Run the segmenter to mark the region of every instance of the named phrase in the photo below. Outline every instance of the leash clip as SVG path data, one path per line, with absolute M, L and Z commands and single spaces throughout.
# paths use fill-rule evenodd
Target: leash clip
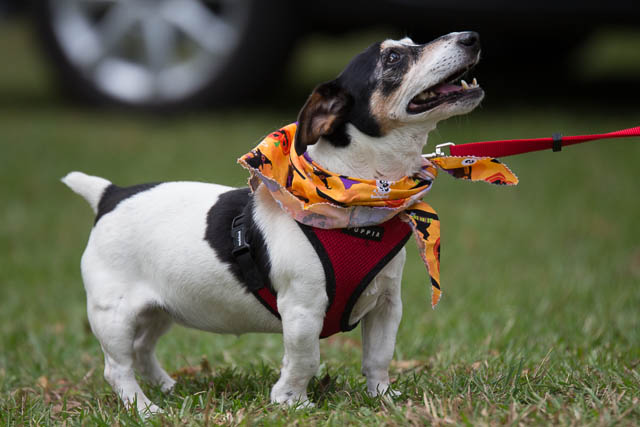
M 442 151 L 442 148 L 448 146 L 455 146 L 456 144 L 452 142 L 448 142 L 437 145 L 436 144 L 435 150 L 433 153 L 425 154 L 422 155 L 423 158 L 428 159 L 446 156 L 447 154 Z

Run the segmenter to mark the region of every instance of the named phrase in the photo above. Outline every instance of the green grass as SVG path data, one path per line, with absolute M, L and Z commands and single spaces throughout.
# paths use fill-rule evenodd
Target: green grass
M 598 142 L 567 148 L 561 154 L 539 153 L 505 159 L 522 181 L 517 188 L 498 188 L 440 177 L 427 199 L 438 211 L 443 223 L 442 279 L 444 296 L 436 311 L 429 309 L 429 291 L 423 266 L 411 242 L 403 286 L 404 313 L 391 372 L 395 388 L 403 394 L 395 400 L 368 398 L 363 378 L 360 374 L 359 330 L 321 341 L 322 365 L 309 387 L 316 409 L 293 410 L 269 404 L 269 388 L 277 379 L 283 343 L 279 335 L 219 336 L 175 327 L 160 342 L 157 353 L 163 365 L 179 380 L 175 391 L 168 395 L 145 385 L 150 397 L 167 412 L 148 421 L 154 424 L 385 424 L 563 424 L 632 425 L 640 423 L 640 204 L 638 200 L 640 139 L 633 140 Z M 209 112 L 162 120 L 85 110 L 59 104 L 23 31 L 16 27 L 1 29 L 0 54 L 16 59 L 0 70 L 0 424 L 144 424 L 138 416 L 124 409 L 102 377 L 102 353 L 88 326 L 78 263 L 91 227 L 92 215 L 86 203 L 58 181 L 66 172 L 77 169 L 107 177 L 118 184 L 177 179 L 213 181 L 230 185 L 244 185 L 247 174 L 234 162 L 266 133 L 295 119 L 297 105 L 288 110 L 253 109 L 245 111 Z M 444 122 L 432 136 L 432 142 L 473 140 L 598 132 L 638 125 L 640 109 L 582 106 L 563 111 L 548 106 L 504 107 L 488 98 L 483 107 L 469 116 Z M 357 39 L 339 51 L 342 59 L 361 40 Z

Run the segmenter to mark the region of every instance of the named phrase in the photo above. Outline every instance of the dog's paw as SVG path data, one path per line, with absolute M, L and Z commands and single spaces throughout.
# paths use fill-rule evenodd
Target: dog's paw
M 378 384 L 374 387 L 370 385 L 367 390 L 369 396 L 373 397 L 382 396 L 386 396 L 392 398 L 398 398 L 402 393 L 398 391 L 391 388 L 389 384 Z
M 142 418 L 149 418 L 155 415 L 164 413 L 163 409 L 154 404 L 150 404 L 148 405 L 138 405 L 138 412 Z
M 315 403 L 314 403 L 307 399 L 308 400 L 299 403 L 297 407 L 297 409 L 311 409 L 316 407 Z
M 384 396 L 388 396 L 392 398 L 398 398 L 402 393 L 389 387 L 384 393 Z
M 274 389 L 271 394 L 271 402 L 284 405 L 298 409 L 303 409 L 312 408 L 316 405 L 310 401 L 305 394 L 297 394 L 291 391 L 282 392 L 278 392 Z
M 306 400 L 303 400 L 291 399 L 279 402 L 272 401 L 272 403 L 276 403 L 287 406 L 294 409 L 298 410 L 299 409 L 308 409 L 315 408 L 315 404 L 312 402 L 307 398 L 304 399 Z
M 176 382 L 176 381 L 169 377 L 168 376 L 160 385 L 161 391 L 164 393 L 170 393 L 174 389 Z

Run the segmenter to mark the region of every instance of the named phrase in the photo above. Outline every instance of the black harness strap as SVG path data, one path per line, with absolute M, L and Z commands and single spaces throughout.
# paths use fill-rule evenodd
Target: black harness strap
M 248 204 L 241 214 L 235 217 L 232 222 L 231 233 L 233 244 L 232 254 L 238 263 L 240 267 L 248 288 L 252 291 L 257 290 L 265 286 L 264 282 L 251 253 L 250 241 L 248 240 L 246 224 L 247 224 L 247 215 L 252 215 Z

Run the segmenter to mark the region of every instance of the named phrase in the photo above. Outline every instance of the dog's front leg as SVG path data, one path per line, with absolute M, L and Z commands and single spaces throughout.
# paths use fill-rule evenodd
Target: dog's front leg
M 273 387 L 271 393 L 271 401 L 275 403 L 283 403 L 290 405 L 313 406 L 308 400 L 306 391 L 309 381 L 317 372 L 320 360 L 319 343 L 319 336 L 323 325 L 326 296 L 324 303 L 316 297 L 309 300 L 308 296 L 298 294 L 294 295 L 290 294 L 282 297 L 278 296 L 278 308 L 282 318 L 284 349 L 283 365 L 280 378 Z
M 376 306 L 363 317 L 361 326 L 363 346 L 362 365 L 362 373 L 366 376 L 368 393 L 373 396 L 389 393 L 395 396 L 399 393 L 390 390 L 390 386 L 388 369 L 394 353 L 397 332 L 402 315 L 401 282 L 403 260 L 401 256 L 399 260 L 400 267 L 399 272 L 391 277 L 378 276 L 375 280 L 383 282 L 378 284 L 386 287 L 378 299 Z

